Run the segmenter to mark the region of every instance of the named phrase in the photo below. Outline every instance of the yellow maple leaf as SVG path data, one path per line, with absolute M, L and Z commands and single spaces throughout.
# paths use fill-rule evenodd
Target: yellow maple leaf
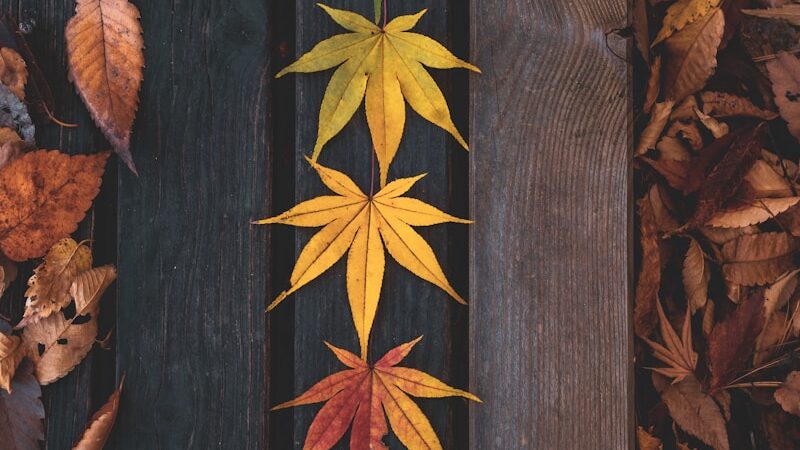
M 447 222 L 466 223 L 471 221 L 457 218 L 414 198 L 402 197 L 424 175 L 394 180 L 373 196 L 368 196 L 345 174 L 322 166 L 309 160 L 325 185 L 338 196 L 322 196 L 300 203 L 283 214 L 254 222 L 260 225 L 277 223 L 305 227 L 323 227 L 306 245 L 299 256 L 290 278 L 291 287 L 279 295 L 267 309 L 271 310 L 287 297 L 326 271 L 349 251 L 347 262 L 347 291 L 353 318 L 361 345 L 362 356 L 366 356 L 367 344 L 379 301 L 385 266 L 384 246 L 397 262 L 419 277 L 438 286 L 460 303 L 466 303 L 451 286 L 443 272 L 432 249 L 411 226 L 428 226 Z
M 668 8 L 665 15 L 661 29 L 651 45 L 653 47 L 668 38 L 674 33 L 681 30 L 698 19 L 707 15 L 713 9 L 719 5 L 720 0 L 679 0 Z
M 325 93 L 320 110 L 318 136 L 311 159 L 315 162 L 325 144 L 343 129 L 365 98 L 366 113 L 375 151 L 380 165 L 381 186 L 385 185 L 389 167 L 399 147 L 405 123 L 405 99 L 420 116 L 449 132 L 466 150 L 469 147 L 454 125 L 444 96 L 424 66 L 440 69 L 463 68 L 479 72 L 478 68 L 458 58 L 443 46 L 429 37 L 409 31 L 427 11 L 395 18 L 382 29 L 358 14 L 318 4 L 340 25 L 351 32 L 334 36 L 321 42 L 297 61 L 277 74 L 277 78 L 291 72 L 307 73 L 320 71 L 339 66 L 333 75 Z

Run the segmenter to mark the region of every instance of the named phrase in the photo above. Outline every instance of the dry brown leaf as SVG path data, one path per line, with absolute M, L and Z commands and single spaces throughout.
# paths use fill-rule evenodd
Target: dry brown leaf
M 0 296 L 2 296 L 5 291 L 16 278 L 18 274 L 18 269 L 16 264 L 0 253 Z
M 728 134 L 730 130 L 729 126 L 725 123 L 719 121 L 713 117 L 703 112 L 698 109 L 695 109 L 695 112 L 700 121 L 704 126 L 704 127 L 710 131 L 714 138 L 718 139 Z
M 99 310 L 99 300 L 105 290 L 116 277 L 116 270 L 111 266 L 103 266 L 84 272 L 76 277 L 70 288 L 70 294 L 74 300 L 75 312 L 74 316 L 66 318 L 66 310 L 48 317 L 25 327 L 23 334 L 23 342 L 27 349 L 28 356 L 34 363 L 37 378 L 42 385 L 47 385 L 63 377 L 82 361 L 94 344 L 97 334 L 97 317 Z
M 700 95 L 703 112 L 717 118 L 742 117 L 749 117 L 758 118 L 764 120 L 771 120 L 777 117 L 777 114 L 771 111 L 764 110 L 756 106 L 748 99 L 731 94 L 720 92 L 706 91 Z
M 633 4 L 632 23 L 632 27 L 635 44 L 646 64 L 650 62 L 650 41 L 649 26 L 647 14 L 647 7 L 646 0 L 634 0 Z
M 795 162 L 781 158 L 768 150 L 762 149 L 762 159 L 777 173 L 782 175 L 788 179 L 796 179 L 798 175 L 798 167 Z
M 659 344 L 644 337 L 641 338 L 652 348 L 654 357 L 669 367 L 664 368 L 652 368 L 653 371 L 673 379 L 672 383 L 679 383 L 695 371 L 698 355 L 693 349 L 691 323 L 691 310 L 687 308 L 681 330 L 680 337 L 672 327 L 661 306 L 660 301 L 657 301 L 656 306 L 659 319 L 659 329 L 664 345 Z
M 724 244 L 722 248 L 723 264 L 723 271 L 726 278 L 735 283 L 747 286 L 763 285 L 773 282 L 781 275 L 788 271 L 796 269 L 797 263 L 797 251 L 800 247 L 800 241 L 787 233 L 775 232 L 746 235 Z
M 0 389 L 0 438 L 0 450 L 40 450 L 40 441 L 44 440 L 44 429 L 43 420 L 45 415 L 44 408 L 40 399 L 41 395 L 41 388 L 32 373 L 33 368 L 31 363 L 25 359 L 20 365 L 12 383 L 12 395 Z
M 107 152 L 91 155 L 80 155 L 70 156 L 54 151 L 39 150 L 19 157 L 0 170 L 0 250 L 13 261 L 21 261 L 42 256 L 57 241 L 75 231 L 99 190 L 108 156 Z
M 676 161 L 690 161 L 692 157 L 681 140 L 674 137 L 665 136 L 657 143 L 656 148 L 660 154 L 660 158 Z
M 799 416 L 800 416 L 800 372 L 794 371 L 789 374 L 781 387 L 775 391 L 774 396 L 776 400 L 786 412 Z
M 763 160 L 757 160 L 745 177 L 745 179 L 752 188 L 757 198 L 774 197 L 792 197 L 794 194 L 788 181 L 780 173 L 776 172 L 771 164 Z
M 130 135 L 138 105 L 138 93 L 142 82 L 144 62 L 142 29 L 139 20 L 139 10 L 127 0 L 77 0 L 76 13 L 67 24 L 65 32 L 70 77 L 95 121 L 120 157 L 135 174 L 136 170 L 130 151 Z
M 665 134 L 668 137 L 674 137 L 679 138 L 687 142 L 693 150 L 698 151 L 703 148 L 704 143 L 702 135 L 697 123 L 695 120 L 679 120 L 672 123 L 667 130 Z
M 639 144 L 636 151 L 637 156 L 643 155 L 649 150 L 655 148 L 660 136 L 666 125 L 674 105 L 673 101 L 668 101 L 655 104 L 652 110 L 650 121 L 641 134 Z
M 800 269 L 789 272 L 777 280 L 765 289 L 764 298 L 765 296 L 765 310 L 764 314 L 768 318 L 776 311 L 782 308 L 789 300 L 797 288 L 798 282 L 797 274 L 800 273 Z
M 693 95 L 688 96 L 674 108 L 670 118 L 673 121 L 692 121 L 696 120 L 695 109 L 699 107 L 696 97 Z
M 24 357 L 24 353 L 21 347 L 21 338 L 12 335 L 10 326 L 0 319 L 0 389 L 12 393 L 12 380 L 19 365 Z
M 662 59 L 660 54 L 654 57 L 653 62 L 650 67 L 650 72 L 645 97 L 645 102 L 643 108 L 643 112 L 646 114 L 650 114 L 653 107 L 657 100 L 660 93 L 661 85 Z
M 781 311 L 779 311 L 770 315 L 766 320 L 765 325 L 755 341 L 755 350 L 753 356 L 753 366 L 756 367 L 767 361 L 776 354 L 780 346 L 784 343 L 790 328 L 790 324 L 785 313 Z
M 655 329 L 658 318 L 656 309 L 661 279 L 661 251 L 659 243 L 658 226 L 651 199 L 654 194 L 654 186 L 649 194 L 639 201 L 640 227 L 640 235 L 642 250 L 642 262 L 641 269 L 638 279 L 635 294 L 634 323 L 634 329 L 637 335 L 644 338 L 650 336 Z
M 725 386 L 736 377 L 739 371 L 745 368 L 755 347 L 755 343 L 765 324 L 764 309 L 764 291 L 760 289 L 754 292 L 743 302 L 724 320 L 716 324 L 709 337 L 707 357 L 711 375 L 710 389 L 714 391 Z
M 33 323 L 63 309 L 70 301 L 69 289 L 77 275 L 91 268 L 92 264 L 92 257 L 91 250 L 83 243 L 78 243 L 70 238 L 64 238 L 56 243 L 48 252 L 43 261 L 35 270 L 28 282 L 29 287 L 25 294 L 27 298 L 25 312 L 22 327 L 29 323 Z
M 738 228 L 761 223 L 773 218 L 800 202 L 800 197 L 789 197 L 785 198 L 760 198 L 745 206 L 730 210 L 719 211 L 710 219 L 705 224 L 709 226 L 721 228 Z
M 797 57 L 790 53 L 784 52 L 779 52 L 776 58 L 771 60 L 766 63 L 767 72 L 772 83 L 772 87 L 775 98 L 775 102 L 778 107 L 781 117 L 787 122 L 789 130 L 796 139 L 800 140 L 800 102 L 798 102 L 798 96 L 800 96 L 800 61 Z
M 0 82 L 6 86 L 21 100 L 25 101 L 25 86 L 27 82 L 27 68 L 24 59 L 15 51 L 7 46 L 0 49 Z
M 724 14 L 720 8 L 714 8 L 691 24 L 667 39 L 665 43 L 665 56 L 664 89 L 667 100 L 680 101 L 703 88 L 707 81 L 713 73 L 717 64 L 716 56 L 718 48 L 721 42 L 725 26 Z
M 699 21 L 711 11 L 719 5 L 720 0 L 678 0 L 669 7 L 664 18 L 662 27 L 652 44 L 654 46 L 668 38 L 677 32 L 685 28 L 694 22 Z
M 653 372 L 653 383 L 667 407 L 672 418 L 679 427 L 691 435 L 696 437 L 716 450 L 729 450 L 730 447 L 726 428 L 726 424 L 719 407 L 712 397 L 705 393 L 700 383 L 694 375 L 689 376 L 678 384 L 670 384 L 666 378 Z
M 712 299 L 708 299 L 704 308 L 703 307 L 702 328 L 703 335 L 706 339 L 709 336 L 713 328 L 715 321 L 714 312 L 715 314 L 715 305 Z
M 663 450 L 663 445 L 661 440 L 655 437 L 648 432 L 642 427 L 638 425 L 637 430 L 637 437 L 639 448 L 639 450 Z
M 114 425 L 117 415 L 120 401 L 120 397 L 124 386 L 124 376 L 118 387 L 103 406 L 94 414 L 82 436 L 74 446 L 72 450 L 102 450 L 107 442 Z
M 684 287 L 691 309 L 691 314 L 704 307 L 708 299 L 708 285 L 710 278 L 710 271 L 707 263 L 705 259 L 705 255 L 699 243 L 694 239 L 690 237 L 689 246 L 683 263 L 682 274 L 682 278 Z
M 787 4 L 776 8 L 758 9 L 745 9 L 741 11 L 744 13 L 753 16 L 770 19 L 779 19 L 784 20 L 793 25 L 800 26 L 800 4 Z
M 718 245 L 722 245 L 741 236 L 755 234 L 759 232 L 759 229 L 755 226 L 746 226 L 748 227 L 736 228 L 723 228 L 701 227 L 697 230 L 712 242 Z

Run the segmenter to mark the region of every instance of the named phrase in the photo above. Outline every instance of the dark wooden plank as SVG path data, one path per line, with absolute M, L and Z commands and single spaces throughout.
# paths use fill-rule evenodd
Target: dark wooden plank
M 92 153 L 108 148 L 105 140 L 94 125 L 67 77 L 65 43 L 62 33 L 67 20 L 74 14 L 74 0 L 33 0 L 24 2 L 12 1 L 0 1 L 0 11 L 32 27 L 27 40 L 54 94 L 56 113 L 62 120 L 79 124 L 79 128 L 61 128 L 40 115 L 32 114 L 37 127 L 36 138 L 40 148 L 56 148 L 67 153 Z M 43 389 L 43 400 L 46 410 L 47 448 L 69 448 L 81 434 L 89 417 L 105 400 L 115 383 L 114 364 L 114 353 L 95 349 L 77 368 L 61 380 Z M 91 238 L 95 262 L 101 264 L 115 263 L 116 248 L 116 168 L 113 162 L 107 170 L 101 192 L 91 210 L 75 235 L 77 239 Z M 39 260 L 21 265 L 20 276 L 2 304 L 4 313 L 17 320 L 21 316 L 27 279 Z M 104 298 L 101 325 L 102 331 L 113 327 L 114 311 L 114 292 L 108 292 Z
M 631 343 L 629 322 L 628 259 L 629 176 L 628 172 L 630 97 L 625 63 L 612 55 L 604 44 L 604 31 L 626 23 L 626 2 L 619 0 L 532 0 L 472 1 L 471 18 L 472 57 L 484 73 L 472 78 L 471 131 L 471 207 L 476 223 L 471 231 L 470 386 L 486 403 L 470 408 L 470 448 L 607 449 L 631 448 Z M 626 54 L 623 41 L 613 43 L 617 54 Z
M 269 270 L 266 228 L 250 227 L 249 222 L 269 208 L 269 107 L 269 12 L 263 0 L 210 0 L 199 2 L 139 2 L 145 34 L 147 68 L 131 148 L 141 176 L 121 169 L 119 188 L 118 372 L 127 374 L 128 391 L 123 395 L 117 427 L 115 449 L 213 448 L 236 449 L 265 448 L 267 440 L 264 423 L 266 399 L 265 303 Z
M 467 359 L 461 343 L 466 341 L 466 307 L 459 305 L 439 289 L 415 277 L 388 257 L 381 299 L 370 348 L 372 361 L 392 347 L 422 335 L 426 336 L 405 362 L 408 366 L 423 370 L 448 382 L 464 387 Z M 294 383 L 277 390 L 276 402 L 286 400 L 342 367 L 322 343 L 323 339 L 357 353 L 358 345 L 347 302 L 345 282 L 345 262 L 341 261 L 328 272 L 289 299 L 272 313 L 272 321 L 294 321 Z M 452 144 L 452 138 L 443 131 L 426 122 L 409 108 L 403 143 L 390 172 L 390 179 L 429 173 L 409 194 L 446 210 L 450 210 L 451 197 L 450 155 L 457 151 L 465 168 L 466 153 Z M 296 126 L 294 163 L 296 202 L 327 192 L 301 156 L 311 152 L 316 136 L 318 115 L 323 92 L 331 76 L 330 72 L 295 76 L 296 90 Z M 325 147 L 319 162 L 343 171 L 369 192 L 371 168 L 371 143 L 362 106 L 348 126 Z M 462 400 L 420 400 L 421 408 L 429 417 L 445 448 L 462 448 L 466 434 L 466 403 Z M 296 6 L 296 56 L 304 53 L 321 40 L 344 31 L 319 8 L 310 3 L 298 2 Z M 416 29 L 447 44 L 448 22 L 447 0 L 389 1 L 389 17 L 430 9 Z M 437 226 L 419 230 L 431 244 L 446 272 L 453 279 L 457 289 L 466 296 L 466 283 L 454 271 L 466 272 L 465 258 L 452 258 L 448 248 L 450 226 Z M 294 416 L 293 439 L 276 448 L 301 448 L 308 428 L 320 406 L 309 406 L 272 414 Z M 357 11 L 369 18 L 373 13 L 371 0 L 347 0 L 334 2 L 331 6 Z M 316 230 L 296 230 L 296 250 L 297 254 Z M 288 279 L 273 281 L 273 294 L 287 287 Z M 450 81 L 444 72 L 433 71 L 438 82 L 447 87 Z M 386 440 L 393 449 L 400 445 L 393 436 Z M 466 89 L 454 94 L 445 89 L 445 93 L 466 97 Z M 346 437 L 337 448 L 348 448 Z M 456 356 L 460 347 L 460 361 Z

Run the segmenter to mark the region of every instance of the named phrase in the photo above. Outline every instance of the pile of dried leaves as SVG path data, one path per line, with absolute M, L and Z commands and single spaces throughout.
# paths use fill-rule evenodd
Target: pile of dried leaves
M 635 152 L 637 211 L 637 277 L 635 299 L 637 434 L 640 449 L 800 448 L 800 294 L 800 169 L 800 59 L 800 5 L 782 0 L 636 0 L 633 30 L 636 40 L 640 73 L 649 72 L 649 80 L 639 86 L 641 111 Z
M 52 94 L 22 35 L 10 20 L 0 24 L 0 295 L 25 272 L 17 263 L 43 258 L 27 281 L 28 287 L 24 298 L 3 299 L 25 305 L 24 315 L 12 329 L 11 319 L 0 317 L 0 450 L 39 449 L 44 436 L 45 411 L 41 401 L 41 386 L 56 382 L 77 367 L 97 343 L 100 299 L 118 275 L 111 265 L 95 267 L 89 242 L 77 242 L 69 236 L 77 229 L 99 192 L 110 151 L 88 155 L 71 155 L 55 150 L 38 149 L 35 140 L 35 127 L 28 110 L 29 104 L 46 119 L 65 127 L 72 126 L 54 119 Z M 121 158 L 135 171 L 128 145 L 137 103 L 143 65 L 142 42 L 138 10 L 126 1 L 78 0 L 76 15 L 67 25 L 66 32 L 70 76 L 93 118 Z M 75 449 L 101 449 L 108 438 L 116 416 L 122 387 L 121 383 L 109 400 L 88 423 L 85 433 L 75 444 Z

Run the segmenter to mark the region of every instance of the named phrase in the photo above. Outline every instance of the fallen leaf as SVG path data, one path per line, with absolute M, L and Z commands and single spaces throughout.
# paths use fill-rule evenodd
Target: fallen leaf
M 710 270 L 705 259 L 705 255 L 699 243 L 694 239 L 690 237 L 689 246 L 683 263 L 682 272 L 682 278 L 684 287 L 691 309 L 691 314 L 704 307 L 708 299 L 708 285 L 710 278 Z
M 701 94 L 702 109 L 705 113 L 717 118 L 744 117 L 750 117 L 765 120 L 771 120 L 777 117 L 777 114 L 771 111 L 764 110 L 756 106 L 749 100 L 732 94 L 720 92 L 706 91 Z
M 779 19 L 784 20 L 793 25 L 800 26 L 800 5 L 796 4 L 788 4 L 777 8 L 757 9 L 743 9 L 742 12 L 749 15 L 769 19 Z
M 655 329 L 658 319 L 657 311 L 658 297 L 661 281 L 661 249 L 659 245 L 659 240 L 657 224 L 651 198 L 656 194 L 653 187 L 646 196 L 639 201 L 638 206 L 640 221 L 640 239 L 642 250 L 641 268 L 635 290 L 634 329 L 636 334 L 643 338 L 650 336 Z
M 29 287 L 25 294 L 27 298 L 24 319 L 24 323 L 34 323 L 41 319 L 61 310 L 70 302 L 69 290 L 72 283 L 77 275 L 91 268 L 92 264 L 92 256 L 90 248 L 69 238 L 64 238 L 59 241 L 49 250 L 42 263 L 34 270 L 34 274 L 28 281 Z
M 0 296 L 2 296 L 5 291 L 16 278 L 18 274 L 18 269 L 15 263 L 0 253 Z
M 653 383 L 667 407 L 671 416 L 678 426 L 691 435 L 696 437 L 716 450 L 729 450 L 730 446 L 727 433 L 725 421 L 719 407 L 711 396 L 704 392 L 700 383 L 694 375 L 689 376 L 679 383 L 671 385 L 666 378 L 653 372 Z
M 74 315 L 67 316 L 67 309 L 25 327 L 22 337 L 29 358 L 34 362 L 36 376 L 41 385 L 47 385 L 63 377 L 82 361 L 94 344 L 97 334 L 97 316 L 99 312 L 99 301 L 104 291 L 116 277 L 116 270 L 110 266 L 103 266 L 81 273 L 73 282 L 69 290 L 74 302 Z
M 44 408 L 40 399 L 41 395 L 41 388 L 32 373 L 33 367 L 29 361 L 24 360 L 19 367 L 12 383 L 12 395 L 0 389 L 0 437 L 0 450 L 41 450 L 40 442 L 45 439 L 43 420 L 45 416 Z
M 755 347 L 755 343 L 765 324 L 764 309 L 764 291 L 760 289 L 753 293 L 726 319 L 716 324 L 708 339 L 708 363 L 711 373 L 711 384 L 710 389 L 714 391 L 723 387 L 735 378 L 739 371 L 745 368 Z
M 667 39 L 664 46 L 666 56 L 664 78 L 664 92 L 668 100 L 681 101 L 686 97 L 702 89 L 708 79 L 713 73 L 717 65 L 716 54 L 721 42 L 725 26 L 724 13 L 718 8 L 713 8 L 703 16 L 698 18 L 691 24 Z
M 653 62 L 650 66 L 650 75 L 649 77 L 645 95 L 645 102 L 643 106 L 643 112 L 647 114 L 651 113 L 652 107 L 656 102 L 660 93 L 661 85 L 662 59 L 661 55 L 657 55 L 653 58 Z M 642 2 L 645 0 L 637 0 Z
M 642 339 L 652 348 L 654 357 L 670 367 L 664 368 L 652 368 L 653 371 L 673 379 L 672 383 L 679 383 L 694 372 L 697 364 L 698 354 L 693 350 L 691 324 L 691 310 L 687 308 L 680 335 L 673 329 L 662 308 L 659 301 L 656 305 L 658 313 L 660 334 L 665 345 L 662 345 L 643 337 Z
M 456 57 L 439 43 L 423 35 L 410 32 L 427 10 L 415 14 L 396 17 L 382 29 L 360 15 L 318 4 L 337 23 L 352 33 L 338 35 L 321 42 L 297 61 L 277 74 L 277 78 L 292 72 L 317 72 L 338 66 L 326 90 L 320 111 L 318 136 L 311 159 L 315 163 L 324 145 L 342 130 L 352 117 L 365 97 L 366 115 L 380 169 L 381 186 L 385 185 L 389 167 L 399 147 L 405 123 L 405 99 L 419 115 L 450 133 L 465 149 L 469 147 L 454 125 L 444 96 L 423 65 L 439 69 L 463 68 L 480 73 L 478 68 Z
M 722 250 L 724 276 L 730 281 L 747 286 L 764 285 L 773 282 L 786 272 L 795 269 L 797 265 L 797 252 L 800 247 L 800 241 L 787 233 L 775 232 L 769 232 L 742 236 L 723 245 Z
M 798 283 L 797 274 L 800 273 L 800 269 L 788 273 L 777 280 L 765 289 L 764 295 L 765 299 L 764 307 L 765 309 L 764 314 L 768 319 L 776 311 L 782 308 L 788 301 L 797 287 Z
M 120 399 L 124 384 L 124 377 L 118 387 L 103 406 L 94 414 L 79 441 L 73 446 L 73 450 L 102 450 L 107 442 L 114 425 L 118 411 Z
M 26 65 L 24 59 L 15 51 L 7 46 L 0 48 L 0 82 L 7 87 L 21 100 L 25 101 L 25 87 L 28 75 Z
M 717 212 L 713 217 L 706 222 L 708 226 L 724 228 L 737 228 L 762 223 L 773 218 L 797 204 L 800 200 L 800 197 L 789 197 L 785 198 L 761 198 L 745 206 L 731 210 L 725 210 Z
M 660 136 L 664 129 L 670 116 L 674 104 L 671 100 L 666 102 L 655 104 L 652 110 L 650 121 L 641 134 L 639 144 L 635 152 L 637 156 L 643 155 L 649 150 L 655 148 Z
M 80 155 L 70 156 L 54 151 L 39 150 L 19 157 L 0 170 L 0 250 L 13 261 L 22 261 L 42 256 L 57 241 L 75 231 L 99 190 L 108 156 L 107 152 L 91 155 Z
M 758 234 L 759 230 L 756 226 L 746 226 L 748 227 L 734 228 L 724 228 L 702 227 L 698 229 L 703 235 L 712 242 L 718 245 L 722 245 L 739 237 L 746 235 Z
M 130 136 L 138 104 L 138 94 L 143 78 L 144 57 L 143 50 L 144 44 L 138 9 L 127 0 L 76 0 L 76 15 L 68 21 L 65 31 L 69 75 L 93 118 L 116 152 L 132 171 L 137 173 L 130 151 Z
M 800 372 L 794 371 L 789 373 L 785 381 L 780 388 L 775 391 L 774 396 L 776 401 L 780 404 L 784 411 L 788 412 L 788 413 L 800 416 Z
M 653 41 L 652 46 L 656 46 L 661 42 L 673 35 L 674 33 L 683 29 L 707 15 L 719 5 L 720 0 L 678 0 L 669 7 L 666 12 L 661 29 Z
M 647 14 L 647 4 L 646 0 L 634 0 L 631 17 L 632 17 L 632 27 L 635 44 L 646 64 L 650 62 L 650 41 L 649 26 Z
M 775 98 L 775 102 L 778 107 L 781 117 L 787 122 L 789 130 L 796 139 L 800 140 L 800 95 L 800 60 L 792 54 L 785 52 L 779 52 L 776 58 L 767 62 L 766 66 L 769 77 L 772 83 L 772 87 Z
M 700 121 L 704 126 L 704 127 L 710 131 L 714 138 L 718 139 L 728 134 L 730 130 L 729 126 L 726 123 L 718 121 L 718 120 L 711 116 L 706 114 L 698 109 L 696 109 L 695 112 Z
M 481 400 L 467 392 L 453 388 L 425 373 L 414 369 L 395 366 L 402 361 L 421 338 L 392 349 L 373 365 L 369 365 L 354 354 L 326 343 L 331 350 L 348 369 L 334 374 L 324 379 L 294 400 L 275 406 L 273 410 L 322 402 L 326 402 L 314 419 L 308 431 L 304 445 L 304 449 L 325 450 L 332 448 L 343 436 L 352 423 L 350 449 L 388 449 L 381 440 L 388 432 L 387 417 L 395 434 L 403 445 L 410 449 L 442 449 L 440 442 L 430 423 L 421 410 L 408 395 L 427 398 L 439 398 L 460 396 L 476 402 Z
M 639 450 L 663 450 L 663 445 L 661 440 L 647 432 L 643 427 L 639 426 L 637 428 L 637 437 L 639 448 Z
M 385 262 L 384 247 L 398 263 L 419 277 L 438 286 L 460 303 L 465 303 L 452 287 L 443 272 L 431 247 L 411 226 L 427 226 L 450 222 L 466 224 L 470 222 L 447 214 L 417 199 L 401 196 L 425 175 L 394 180 L 373 196 L 363 193 L 354 182 L 344 174 L 311 162 L 324 184 L 339 196 L 322 196 L 299 204 L 283 214 L 255 222 L 260 225 L 277 223 L 305 227 L 323 227 L 307 244 L 298 258 L 290 278 L 291 286 L 274 300 L 267 310 L 272 310 L 287 297 L 326 271 L 349 250 L 347 268 L 347 289 L 352 315 L 361 345 L 362 356 L 366 356 L 368 340 L 377 309 L 384 274 Z
M 776 197 L 792 197 L 794 193 L 788 181 L 782 175 L 775 171 L 770 163 L 763 160 L 757 160 L 744 179 L 752 188 L 757 198 Z
M 681 120 L 675 121 L 670 125 L 666 132 L 666 136 L 679 138 L 687 142 L 693 150 L 698 151 L 703 148 L 704 143 L 700 129 L 695 119 L 687 121 Z
M 12 394 L 12 380 L 19 365 L 24 357 L 24 353 L 20 347 L 21 339 L 12 335 L 10 326 L 0 319 L 0 389 Z
M 768 360 L 777 353 L 781 346 L 784 342 L 790 328 L 790 324 L 785 313 L 781 310 L 766 317 L 765 324 L 758 336 L 755 342 L 755 346 L 752 361 L 753 366 L 757 367 Z

